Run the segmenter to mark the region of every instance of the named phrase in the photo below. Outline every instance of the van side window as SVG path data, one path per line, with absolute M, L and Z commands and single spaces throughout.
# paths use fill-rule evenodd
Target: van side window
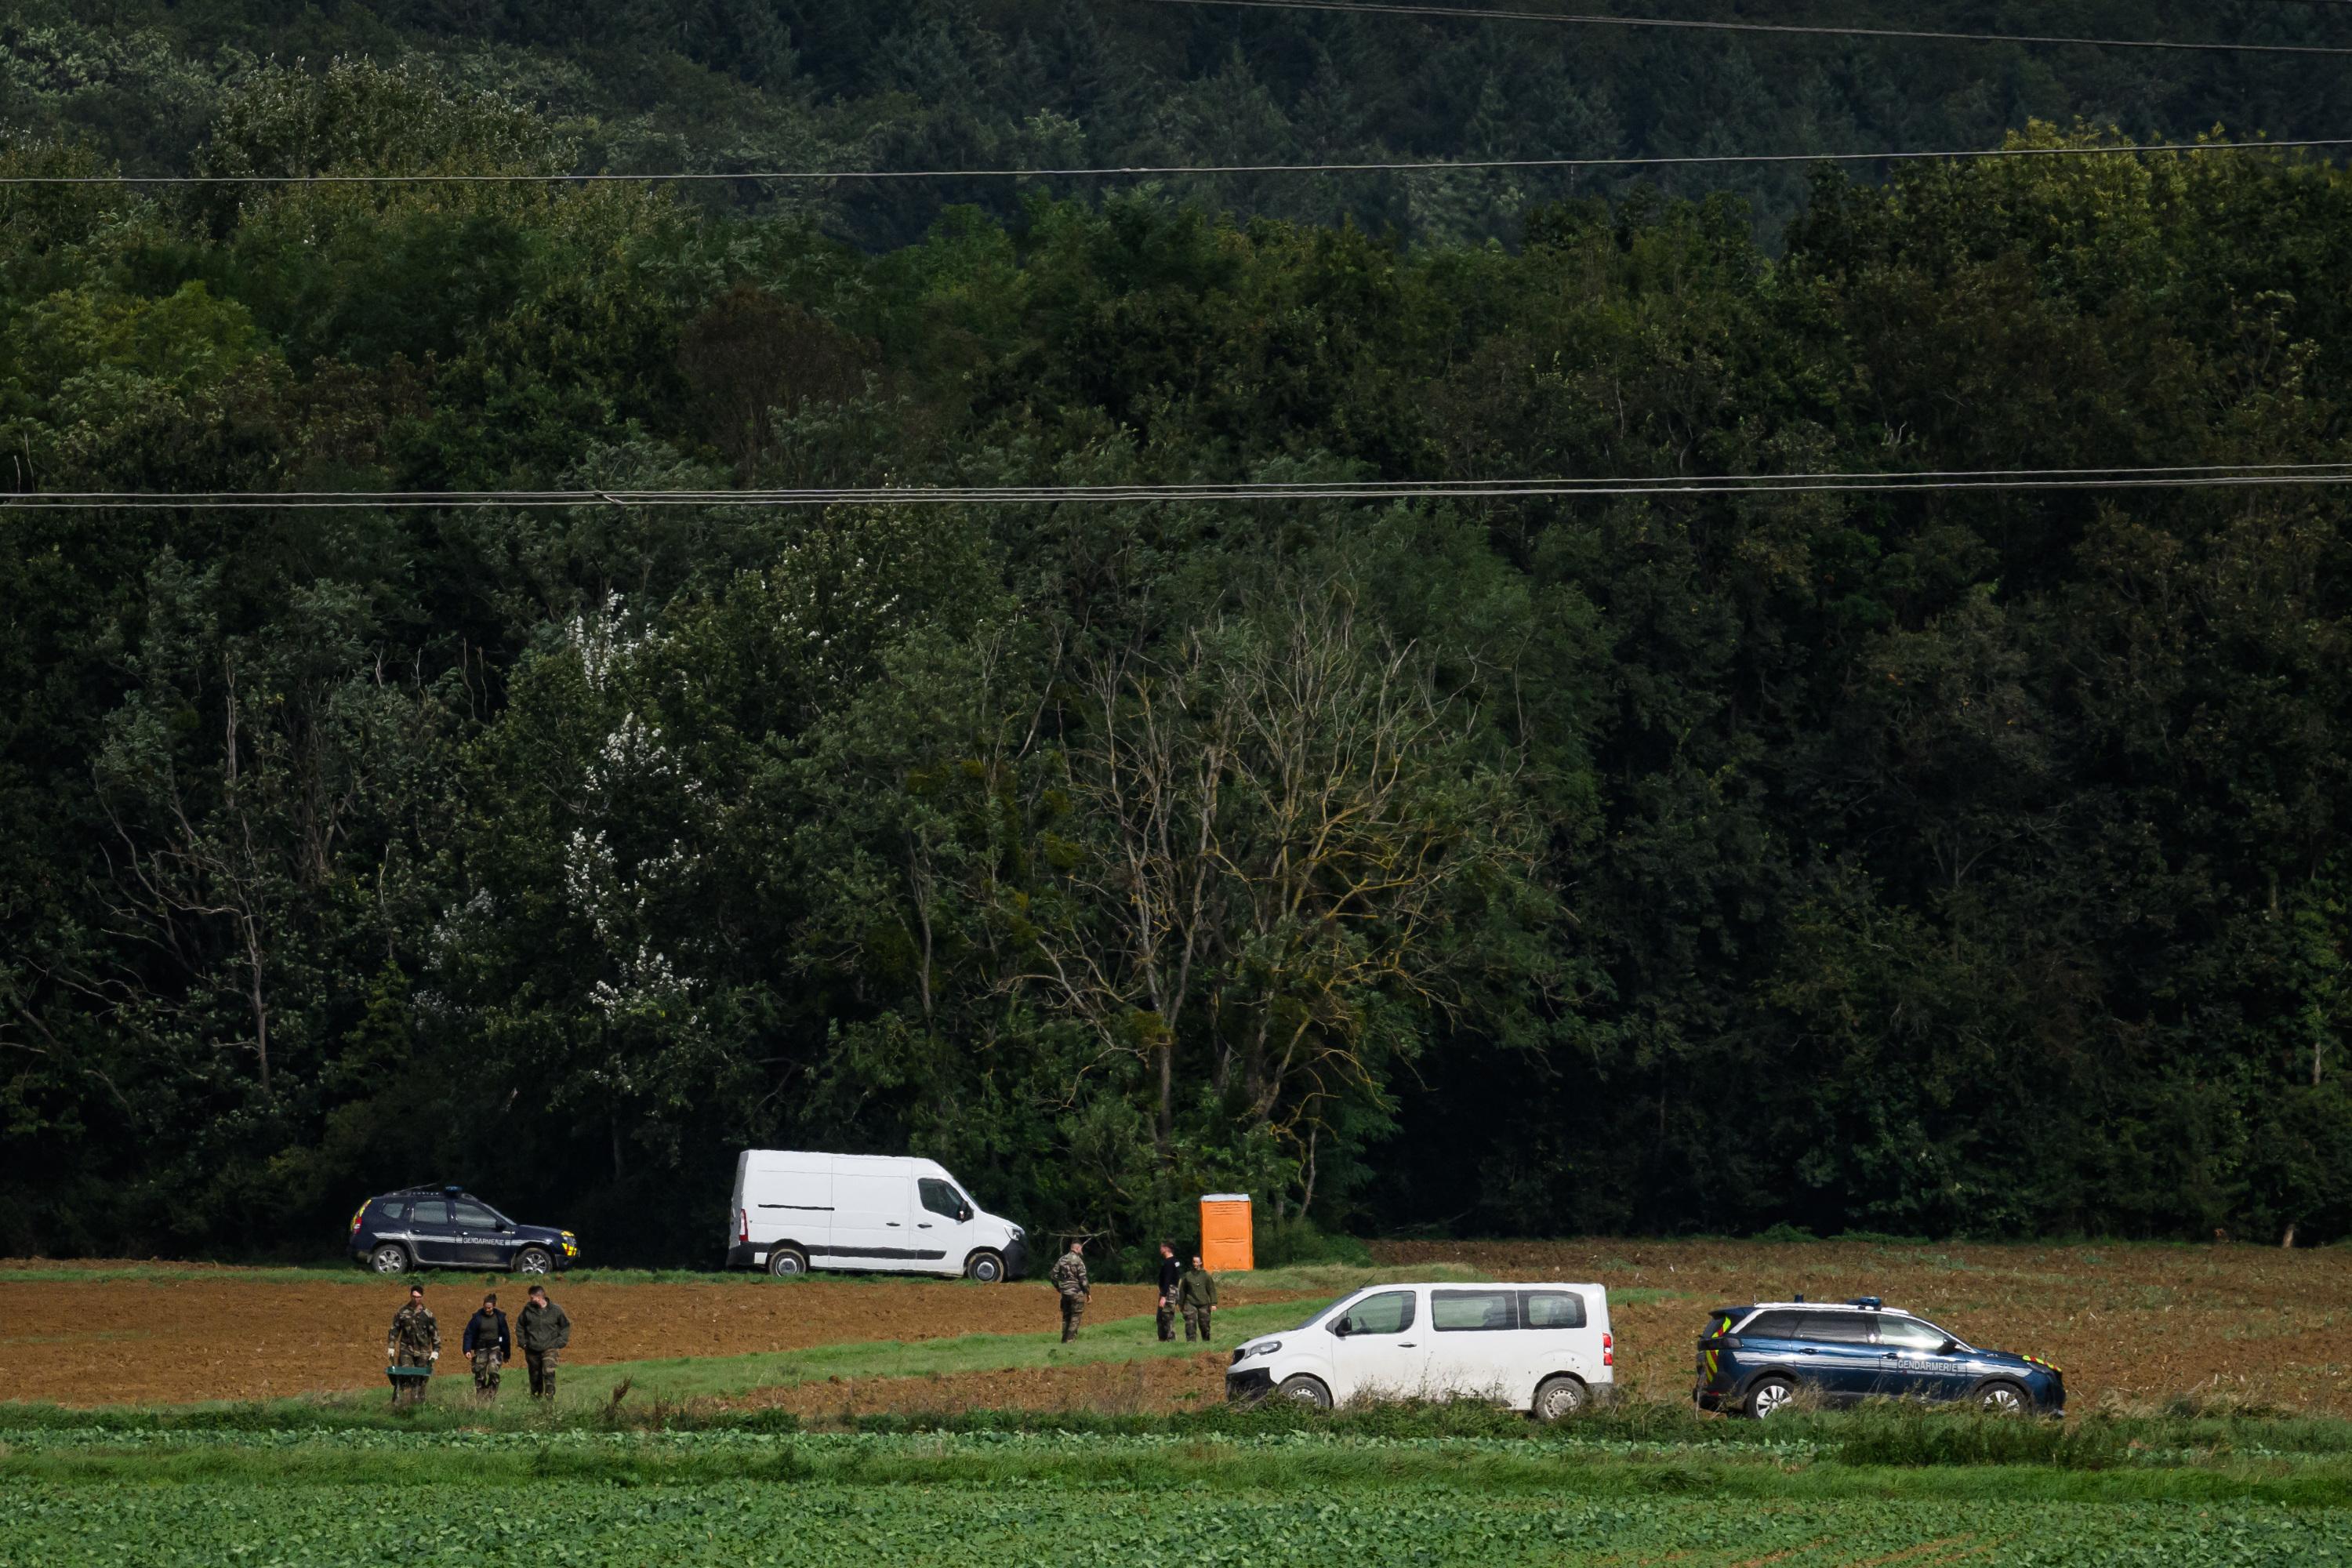
M 918 1183 L 919 1200 L 923 1209 L 953 1219 L 960 1218 L 965 1206 L 960 1194 L 950 1183 L 933 1178 L 920 1178 Z
M 1433 1327 L 1439 1331 L 1509 1330 L 1517 1328 L 1516 1292 L 1499 1289 L 1492 1290 L 1432 1290 Z
M 1584 1299 L 1577 1293 L 1559 1291 L 1522 1291 L 1520 1295 L 1523 1327 L 1533 1330 L 1580 1329 L 1588 1325 Z
M 1385 1293 L 1369 1298 L 1350 1309 L 1346 1315 L 1349 1334 L 1354 1335 L 1401 1333 L 1411 1328 L 1415 1319 L 1415 1299 L 1412 1290 Z
M 1948 1337 L 1943 1331 L 1923 1321 L 1890 1315 L 1878 1320 L 1878 1342 L 1883 1346 L 1934 1352 L 1940 1350 Z
M 1867 1343 L 1871 1338 L 1873 1323 L 1870 1315 L 1859 1312 L 1840 1313 L 1809 1313 L 1805 1315 L 1799 1337 L 1830 1342 Z
M 449 1223 L 449 1204 L 445 1200 L 435 1199 L 416 1202 L 411 1215 L 411 1224 L 446 1226 Z
M 1769 1339 L 1788 1339 L 1799 1337 L 1800 1314 L 1790 1311 L 1769 1311 L 1759 1314 L 1735 1331 L 1739 1336 Z

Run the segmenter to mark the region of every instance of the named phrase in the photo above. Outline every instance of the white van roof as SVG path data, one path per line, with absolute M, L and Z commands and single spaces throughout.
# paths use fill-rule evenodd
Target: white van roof
M 937 1163 L 926 1158 L 908 1156 L 843 1154 L 809 1151 L 746 1149 L 739 1156 L 739 1170 L 755 1164 L 769 1169 L 806 1172 L 851 1170 L 880 1174 L 894 1171 L 909 1174 L 934 1175 L 953 1181 L 951 1175 Z

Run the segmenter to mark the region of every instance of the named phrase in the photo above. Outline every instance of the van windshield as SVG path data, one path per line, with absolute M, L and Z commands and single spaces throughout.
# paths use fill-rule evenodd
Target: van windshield
M 1351 1291 L 1316 1309 L 1290 1332 L 1300 1332 L 1322 1321 L 1327 1314 L 1361 1292 Z

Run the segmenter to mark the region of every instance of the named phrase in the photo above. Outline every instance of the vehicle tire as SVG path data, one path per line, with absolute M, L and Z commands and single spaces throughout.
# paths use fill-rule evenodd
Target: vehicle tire
M 1590 1399 L 1589 1392 L 1582 1381 L 1571 1375 L 1561 1374 L 1545 1380 L 1536 1391 L 1530 1414 L 1538 1422 L 1551 1423 L 1580 1415 L 1587 1408 Z
M 965 1273 L 967 1278 L 984 1284 L 1003 1282 L 1005 1277 L 1005 1267 L 1003 1258 L 994 1251 L 983 1249 L 973 1253 L 967 1260 Z
M 544 1275 L 551 1272 L 553 1262 L 551 1255 L 544 1248 L 533 1246 L 521 1248 L 515 1256 L 511 1271 L 524 1275 Z
M 1333 1401 L 1328 1389 L 1318 1378 L 1307 1374 L 1294 1374 L 1278 1384 L 1274 1392 L 1277 1396 L 1316 1408 L 1329 1409 Z
M 2004 1381 L 1993 1381 L 1981 1385 L 1977 1391 L 1976 1399 L 1980 1408 L 1987 1414 L 2003 1415 L 2019 1415 L 2027 1413 L 2031 1406 L 2025 1390 L 2014 1383 Z
M 383 1275 L 396 1275 L 408 1271 L 412 1261 L 406 1249 L 399 1244 L 387 1242 L 378 1245 L 370 1254 L 369 1266 L 374 1272 Z
M 1765 1377 L 1749 1387 L 1744 1399 L 1744 1413 L 1752 1418 L 1760 1419 L 1769 1417 L 1788 1405 L 1797 1394 L 1796 1385 L 1788 1378 L 1775 1375 Z
M 771 1251 L 767 1264 L 768 1273 L 776 1278 L 803 1278 L 808 1272 L 809 1267 L 807 1256 L 797 1248 L 783 1247 Z

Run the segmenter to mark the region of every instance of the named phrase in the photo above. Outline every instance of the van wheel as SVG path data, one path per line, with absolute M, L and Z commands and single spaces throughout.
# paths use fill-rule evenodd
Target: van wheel
M 1588 1391 L 1580 1380 L 1570 1375 L 1559 1375 L 1546 1380 L 1536 1391 L 1532 1411 L 1534 1417 L 1540 1422 L 1550 1423 L 1572 1417 L 1582 1413 L 1588 1403 Z
M 370 1264 L 374 1272 L 384 1275 L 396 1275 L 405 1272 L 410 1266 L 410 1259 L 405 1248 L 395 1243 L 384 1243 L 374 1248 L 370 1257 Z
M 520 1250 L 516 1256 L 513 1267 L 514 1271 L 525 1275 L 543 1275 L 549 1273 L 552 1265 L 551 1256 L 541 1247 L 529 1247 Z
M 2023 1390 L 2014 1384 L 2007 1382 L 1994 1382 L 1983 1385 L 1978 1392 L 1978 1400 L 1982 1410 L 1989 1414 L 2001 1415 L 2017 1415 L 2025 1412 L 2027 1402 Z
M 974 1252 L 968 1260 L 965 1271 L 967 1278 L 981 1283 L 1000 1283 L 1004 1279 L 1004 1267 L 1003 1259 L 997 1253 L 988 1250 Z
M 1764 1419 L 1785 1408 L 1795 1396 L 1796 1389 L 1794 1384 L 1783 1377 L 1772 1376 L 1761 1380 L 1750 1388 L 1746 1397 L 1746 1413 L 1753 1418 Z
M 1328 1409 L 1332 1405 L 1332 1400 L 1328 1389 L 1320 1380 L 1307 1374 L 1296 1374 L 1284 1380 L 1274 1392 L 1279 1396 L 1311 1407 Z
M 806 1255 L 796 1248 L 780 1247 L 770 1252 L 767 1268 L 771 1275 L 779 1278 L 793 1278 L 805 1276 L 809 1267 Z

